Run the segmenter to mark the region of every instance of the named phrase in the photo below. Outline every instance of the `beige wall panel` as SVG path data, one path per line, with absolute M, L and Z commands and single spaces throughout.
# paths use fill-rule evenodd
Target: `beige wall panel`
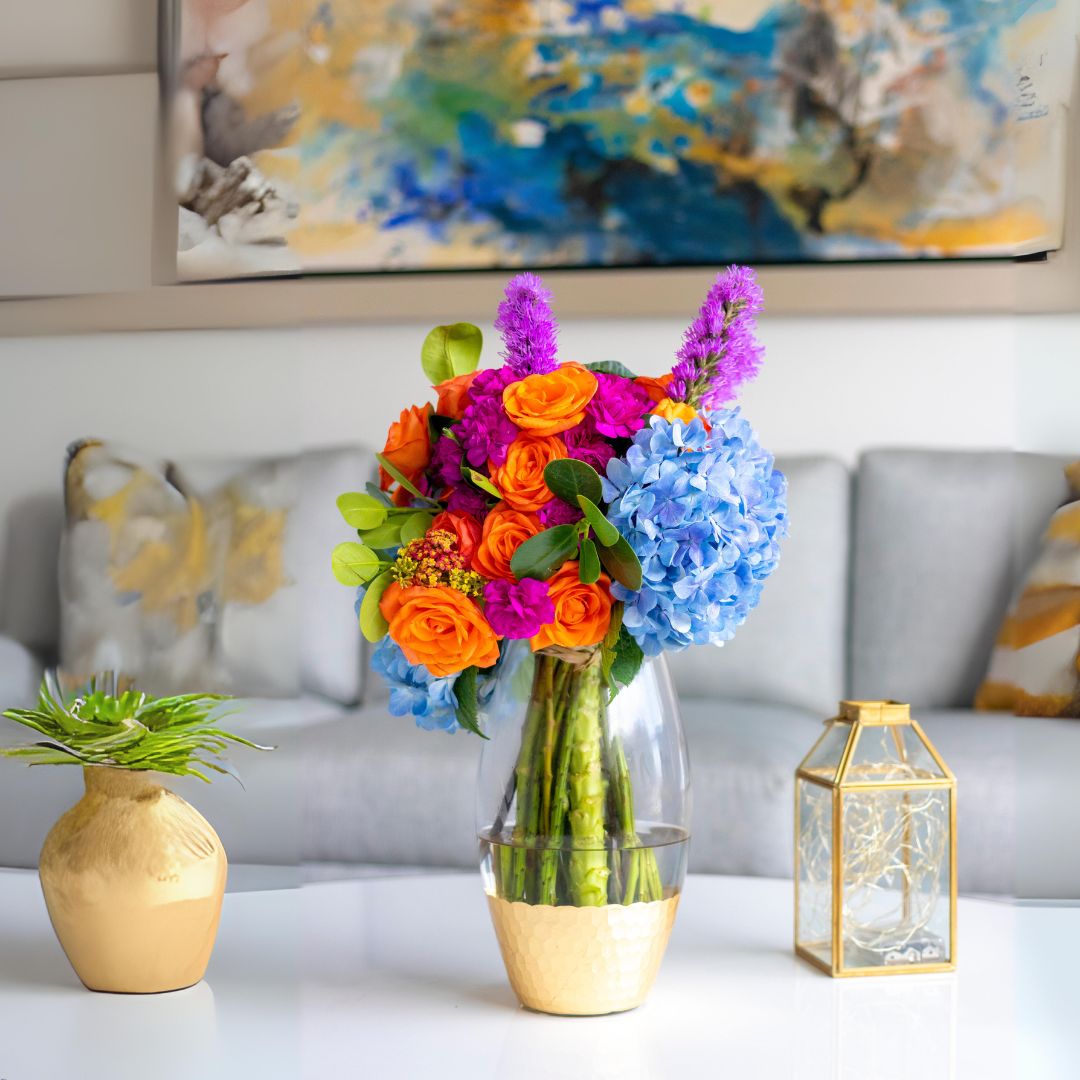
M 4 0 L 0 5 L 0 78 L 145 71 L 152 71 L 156 66 L 157 0 Z
M 17 297 L 138 290 L 150 284 L 157 103 L 157 76 L 151 74 L 0 81 L 0 144 L 3 148 L 3 168 L 0 172 L 0 296 Z

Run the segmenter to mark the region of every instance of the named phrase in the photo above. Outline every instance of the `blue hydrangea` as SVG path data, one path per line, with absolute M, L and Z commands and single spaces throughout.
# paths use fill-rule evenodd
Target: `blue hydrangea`
M 388 636 L 382 639 L 371 654 L 371 668 L 385 680 L 389 688 L 389 712 L 395 716 L 413 716 L 418 727 L 428 731 L 441 730 L 451 734 L 459 730 L 456 713 L 458 703 L 454 690 L 456 676 L 436 678 L 424 666 L 410 664 L 397 644 Z M 477 683 L 478 702 L 482 706 L 492 696 L 499 663 L 479 673 Z
M 624 602 L 624 624 L 647 656 L 683 649 L 692 644 L 719 644 L 731 638 L 760 599 L 762 585 L 778 564 L 780 539 L 787 535 L 786 481 L 737 408 L 710 413 L 711 432 L 696 418 L 688 424 L 656 417 L 636 435 L 625 457 L 608 463 L 603 499 L 610 504 L 609 517 L 639 556 L 643 568 L 643 586 L 637 593 L 613 583 L 612 594 Z

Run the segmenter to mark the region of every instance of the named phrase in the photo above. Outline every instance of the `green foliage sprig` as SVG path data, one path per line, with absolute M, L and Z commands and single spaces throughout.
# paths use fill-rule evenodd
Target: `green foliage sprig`
M 93 678 L 85 689 L 66 700 L 53 674 L 45 675 L 35 710 L 8 709 L 3 716 L 38 733 L 43 738 L 29 745 L 0 749 L 0 755 L 25 759 L 28 764 L 103 766 L 136 771 L 152 771 L 180 776 L 191 775 L 210 782 L 203 769 L 239 778 L 223 755 L 230 743 L 258 750 L 272 750 L 215 726 L 223 715 L 214 712 L 227 697 L 211 694 L 194 694 L 156 698 L 144 692 L 130 690 L 116 694 L 116 675 L 109 673 Z

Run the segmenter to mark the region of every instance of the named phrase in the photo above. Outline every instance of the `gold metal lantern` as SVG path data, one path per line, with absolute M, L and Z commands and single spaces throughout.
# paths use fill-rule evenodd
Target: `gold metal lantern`
M 955 970 L 956 956 L 956 785 L 954 777 L 905 704 L 891 701 L 844 701 L 796 772 L 795 815 L 795 953 L 832 976 L 941 972 Z

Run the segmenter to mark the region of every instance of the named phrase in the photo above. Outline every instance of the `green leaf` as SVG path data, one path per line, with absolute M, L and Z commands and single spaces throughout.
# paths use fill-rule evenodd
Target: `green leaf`
M 611 680 L 611 670 L 615 655 L 615 648 L 622 625 L 624 605 L 619 601 L 612 605 L 609 626 L 601 646 L 601 656 L 602 674 L 606 685 L 613 691 L 614 685 Z
M 620 534 L 616 526 L 609 522 L 594 502 L 582 495 L 579 495 L 577 501 L 601 545 L 605 547 L 610 547 L 616 544 L 620 538 Z
M 567 524 L 548 529 L 527 540 L 518 547 L 511 559 L 511 569 L 519 580 L 527 577 L 545 580 L 576 554 L 578 545 L 577 529 Z
M 347 524 L 353 528 L 360 530 L 372 529 L 382 524 L 387 518 L 387 508 L 382 502 L 367 494 L 353 492 L 340 495 L 336 501 L 337 506 Z
M 401 540 L 402 522 L 400 518 L 395 519 L 391 518 L 382 525 L 372 530 L 360 532 L 361 539 L 370 547 L 379 551 L 394 549 L 400 546 Z
M 426 498 L 382 453 L 376 453 L 376 459 L 384 470 L 400 485 L 411 494 L 419 498 Z
M 602 498 L 601 480 L 599 474 L 588 463 L 575 459 L 568 458 L 552 461 L 546 467 L 544 473 L 544 481 L 553 494 L 573 506 L 577 505 L 577 497 L 582 494 L 593 503 L 599 504 Z
M 642 568 L 638 557 L 626 539 L 620 535 L 616 543 L 609 547 L 602 547 L 599 553 L 602 564 L 613 579 L 629 589 L 635 591 L 640 590 L 642 583 Z
M 596 372 L 620 376 L 629 379 L 633 379 L 636 377 L 630 369 L 620 362 L 616 361 L 599 361 L 585 365 L 588 370 Z
M 610 670 L 610 679 L 612 687 L 612 698 L 618 692 L 618 688 L 628 686 L 640 670 L 644 657 L 643 651 L 624 626 L 620 627 L 614 650 L 613 660 Z
M 466 467 L 463 470 L 473 484 L 479 488 L 497 499 L 502 499 L 502 494 L 490 479 L 474 469 Z
M 477 682 L 478 670 L 475 666 L 470 666 L 459 673 L 454 683 L 454 693 L 458 703 L 456 713 L 456 719 L 461 727 L 485 739 L 488 737 L 481 731 L 478 721 L 479 716 Z
M 388 624 L 380 609 L 379 603 L 384 593 L 393 580 L 389 571 L 385 571 L 373 580 L 366 589 L 359 612 L 359 623 L 362 634 L 367 641 L 377 644 L 388 632 Z
M 417 512 L 406 519 L 400 529 L 400 540 L 402 545 L 423 537 L 431 526 L 434 520 L 431 514 L 424 512 Z
M 591 539 L 586 538 L 582 541 L 579 556 L 579 578 L 582 583 L 589 584 L 595 583 L 600 576 L 601 568 L 596 545 Z
M 370 482 L 365 485 L 366 493 L 381 504 L 389 509 L 393 507 L 393 503 L 389 493 L 383 490 L 376 484 Z
M 475 326 L 467 322 L 435 327 L 427 336 L 421 348 L 421 364 L 425 374 L 433 386 L 456 376 L 472 372 L 478 365 L 482 348 L 482 332 Z
M 344 542 L 335 546 L 332 553 L 332 567 L 334 575 L 341 584 L 354 587 L 365 584 L 378 574 L 380 563 L 379 558 L 374 551 L 362 544 L 354 542 Z

